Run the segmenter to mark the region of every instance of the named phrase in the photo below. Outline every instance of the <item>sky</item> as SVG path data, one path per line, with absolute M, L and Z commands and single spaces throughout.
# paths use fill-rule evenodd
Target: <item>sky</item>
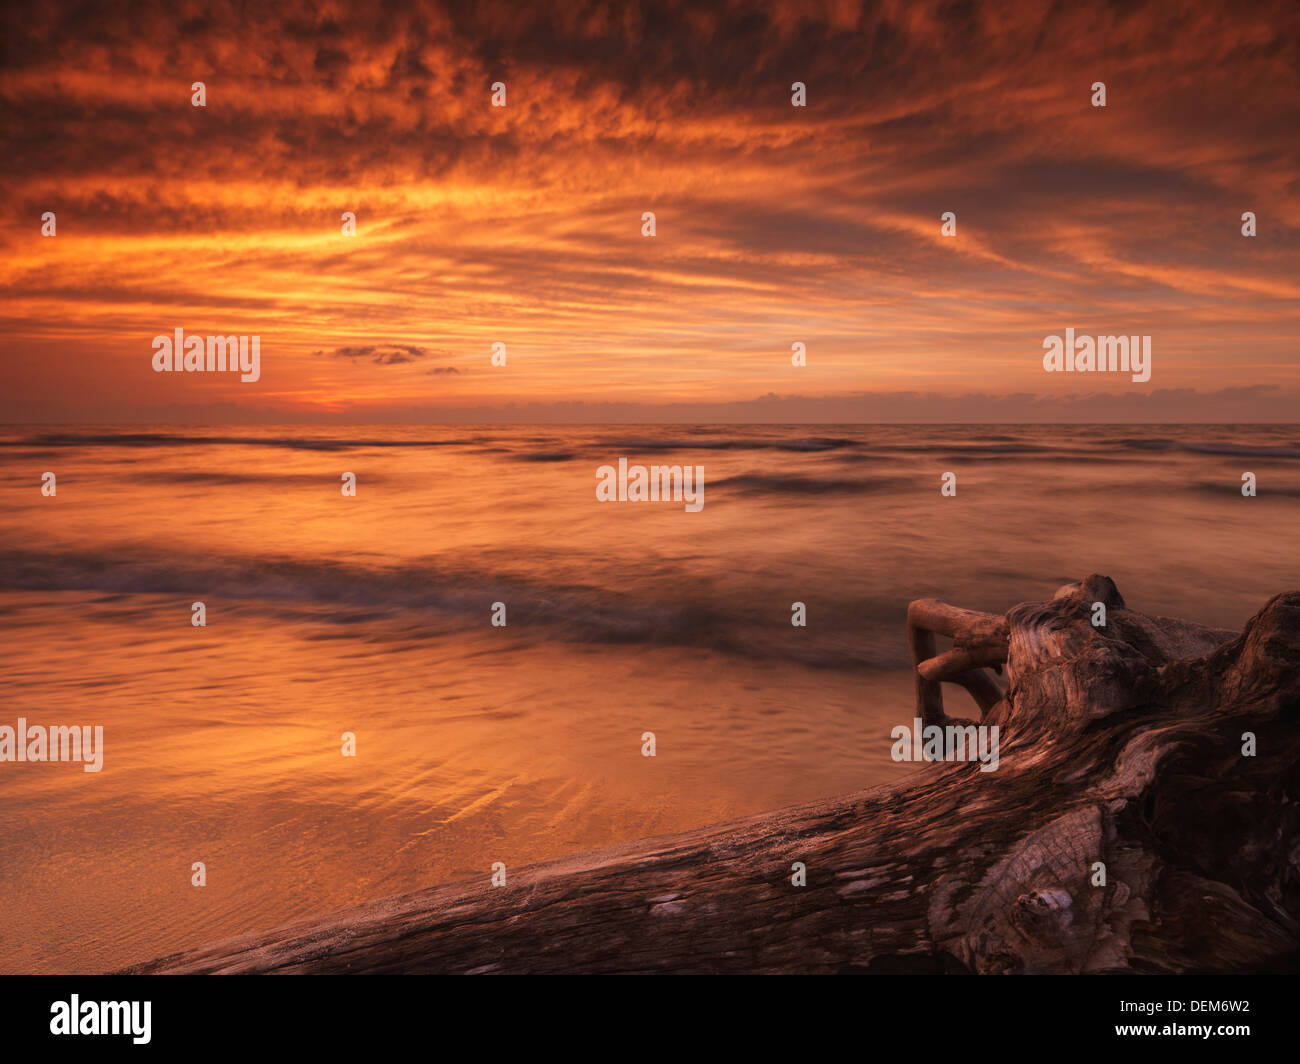
M 5 7 L 0 19 L 0 372 L 0 420 L 68 423 L 518 421 L 1295 421 L 1300 407 L 1300 4 L 1204 1 L 1159 4 L 882 2 L 467 4 L 312 3 L 90 5 L 55 1 Z M 1063 332 L 1152 336 L 1152 378 L 1043 371 L 1043 339 Z M 154 336 L 259 335 L 261 378 L 245 384 L 235 374 L 154 372 Z M 1256 236 L 1242 236 L 1244 211 L 1256 214 Z M 793 83 L 804 83 L 807 106 L 792 106 Z M 792 344 L 805 344 L 807 365 L 792 365 Z M 42 236 L 44 212 L 55 213 L 55 236 Z M 204 82 L 205 107 L 193 106 L 193 82 Z M 956 234 L 941 232 L 944 211 L 956 214 Z M 1095 82 L 1105 83 L 1106 107 L 1093 106 Z M 493 83 L 505 85 L 505 107 L 493 106 Z M 492 365 L 493 343 L 505 344 L 505 365 Z

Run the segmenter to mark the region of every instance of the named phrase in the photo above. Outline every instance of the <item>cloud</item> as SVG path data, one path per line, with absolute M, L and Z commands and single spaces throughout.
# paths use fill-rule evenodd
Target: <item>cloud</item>
M 327 352 L 319 350 L 312 353 L 317 356 L 349 359 L 355 361 L 368 361 L 377 365 L 396 365 L 409 363 L 428 357 L 429 353 L 426 349 L 413 345 L 366 345 L 362 346 L 342 346 Z
M 67 0 L 0 11 L 6 61 L 0 67 L 0 288 L 0 373 L 109 418 L 138 399 L 330 411 L 358 398 L 375 406 L 442 397 L 451 368 L 402 372 L 448 351 L 473 366 L 501 341 L 511 350 L 508 372 L 463 373 L 464 400 L 492 410 L 512 401 L 674 403 L 701 410 L 761 394 L 1030 394 L 1050 403 L 1057 383 L 1041 374 L 1041 337 L 1063 330 L 1152 334 L 1158 385 L 1192 396 L 1226 385 L 1293 388 L 1300 296 L 1300 141 L 1285 132 L 1300 127 L 1300 9 L 1293 1 L 1100 4 L 776 0 L 750 5 L 711 0 L 396 5 L 290 0 L 272 10 L 218 1 L 187 22 L 160 0 L 140 5 L 129 21 Z M 214 382 L 201 393 L 148 373 L 148 337 L 178 324 L 193 332 L 261 334 L 264 378 L 256 390 Z M 808 363 L 793 379 L 788 353 L 792 341 L 807 344 Z M 208 107 L 190 107 L 191 81 L 207 83 Z M 1258 237 L 1240 235 L 1242 211 L 1258 212 Z M 58 237 L 40 237 L 39 217 L 57 212 Z M 508 107 L 490 106 L 490 84 L 507 83 Z M 640 237 L 642 211 L 657 212 L 657 236 Z M 807 84 L 808 107 L 790 106 L 792 81 Z M 1089 105 L 1095 80 L 1108 85 L 1107 108 Z M 942 212 L 956 212 L 957 236 L 939 235 Z M 341 212 L 356 212 L 356 236 L 340 232 Z

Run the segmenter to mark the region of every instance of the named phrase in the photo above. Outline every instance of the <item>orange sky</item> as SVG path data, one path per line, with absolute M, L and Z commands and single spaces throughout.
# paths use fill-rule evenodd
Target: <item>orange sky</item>
M 4 173 L 0 419 L 60 421 L 718 419 L 1296 419 L 1300 312 L 1300 10 L 1295 3 L 1082 4 L 794 3 L 763 5 L 494 4 L 393 8 L 360 4 L 149 5 L 127 18 L 58 2 L 4 10 L 0 97 Z M 1065 330 L 1153 336 L 1152 381 L 1043 373 L 1042 339 Z M 151 338 L 174 330 L 261 335 L 262 379 L 153 373 Z M 1241 236 L 1242 211 L 1257 212 L 1259 236 Z M 808 107 L 791 107 L 791 82 L 806 82 Z M 940 237 L 942 212 L 957 212 L 957 237 Z M 1107 108 L 1090 106 L 1092 82 L 1107 83 Z M 57 237 L 40 236 L 42 211 L 57 213 Z M 207 107 L 191 107 L 191 82 L 207 83 Z M 490 106 L 492 82 L 506 82 L 507 107 Z M 790 366 L 792 342 L 807 344 L 808 366 Z M 657 236 L 639 234 L 645 210 L 657 212 Z M 507 344 L 507 366 L 489 364 L 492 342 Z M 357 212 L 357 236 L 340 234 L 344 210 Z

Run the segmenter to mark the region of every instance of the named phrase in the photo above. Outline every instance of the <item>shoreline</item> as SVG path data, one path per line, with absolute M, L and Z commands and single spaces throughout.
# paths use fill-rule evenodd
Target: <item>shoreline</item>
M 1300 701 L 1300 591 L 1275 595 L 1237 634 L 1129 609 L 1110 578 L 1095 575 L 1060 588 L 1050 602 L 1022 603 L 1001 616 L 976 614 L 932 600 L 913 602 L 908 625 L 956 626 L 954 651 L 928 659 L 929 638 L 917 638 L 917 716 L 943 723 L 939 662 L 957 670 L 952 681 L 977 693 L 983 720 L 1002 729 L 999 769 L 985 774 L 978 760 L 946 762 L 866 790 L 691 831 L 543 861 L 508 871 L 502 887 L 487 878 L 434 887 L 136 964 L 122 974 L 255 973 L 1004 973 L 1194 972 L 1273 969 L 1300 957 L 1300 895 L 1291 868 L 1300 819 L 1295 773 L 1300 743 L 1292 721 Z M 971 663 L 1007 669 L 1008 690 L 972 679 Z M 1235 824 L 1234 831 L 1205 832 L 1206 824 Z

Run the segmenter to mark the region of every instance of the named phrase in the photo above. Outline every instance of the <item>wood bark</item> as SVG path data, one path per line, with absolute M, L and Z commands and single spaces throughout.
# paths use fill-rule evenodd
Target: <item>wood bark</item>
M 1300 591 L 1277 595 L 1237 634 L 1128 610 L 1109 578 L 1096 576 L 1061 589 L 1050 602 L 1024 603 L 1000 617 L 922 601 L 909 610 L 908 636 L 918 665 L 935 657 L 935 632 L 994 657 L 1002 645 L 1008 689 L 962 665 L 917 678 L 918 713 L 943 721 L 939 675 L 973 691 L 986 724 L 1000 729 L 1000 767 L 988 773 L 972 762 L 928 763 L 899 783 L 718 826 L 511 869 L 505 888 L 482 880 L 441 886 L 140 965 L 134 972 L 1077 972 L 1255 971 L 1292 969 L 1300 951 Z M 1107 605 L 1106 627 L 1091 624 L 1095 601 Z M 791 885 L 793 863 L 806 866 L 807 886 Z

